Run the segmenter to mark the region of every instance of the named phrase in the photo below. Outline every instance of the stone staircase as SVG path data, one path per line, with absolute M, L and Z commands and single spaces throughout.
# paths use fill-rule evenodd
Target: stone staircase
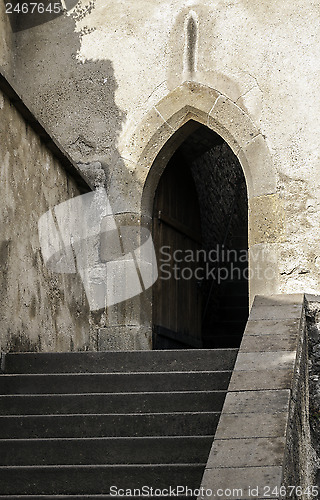
M 19 353 L 6 355 L 0 379 L 0 499 L 49 499 L 112 498 L 110 487 L 129 489 L 146 487 L 159 489 L 184 485 L 191 489 L 199 488 L 223 405 L 238 349 L 217 349 L 213 350 L 188 350 L 81 353 Z M 177 498 L 187 498 L 184 491 Z M 140 498 L 136 491 L 134 498 Z

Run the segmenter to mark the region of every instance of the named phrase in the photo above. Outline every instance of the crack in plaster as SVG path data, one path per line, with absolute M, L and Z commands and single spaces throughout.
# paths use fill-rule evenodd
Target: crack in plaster
M 244 97 L 254 89 L 256 88 L 256 85 L 253 85 L 251 88 L 239 96 L 235 102 L 236 105 L 240 99 Z
M 166 85 L 167 83 L 165 79 L 164 81 L 163 81 L 156 86 L 152 91 L 150 95 L 146 98 L 145 102 L 148 102 L 149 100 L 156 92 L 162 85 Z
M 261 89 L 257 79 L 255 76 L 248 72 L 246 72 L 255 82 L 256 83 L 256 87 L 258 88 L 262 95 L 263 95 L 262 89 Z
M 219 95 L 216 99 L 213 105 L 208 114 L 207 124 L 208 128 L 210 128 L 209 125 L 209 121 L 211 114 L 213 111 L 218 101 L 222 96 L 223 98 L 223 95 L 219 93 Z
M 257 137 L 262 136 L 262 137 L 265 141 L 266 138 L 259 130 L 258 133 L 251 138 L 248 142 L 247 145 L 250 145 Z
M 251 118 L 237 103 L 237 102 L 242 96 L 239 97 L 236 102 L 232 101 L 229 97 L 224 94 L 220 93 L 218 90 L 214 90 L 220 94 L 216 99 L 214 104 L 209 113 L 208 114 L 208 118 L 207 125 L 209 122 L 209 118 L 211 115 L 218 101 L 221 97 L 224 98 L 229 101 L 235 106 L 236 106 L 241 113 L 242 114 L 248 117 L 248 118 L 252 124 L 253 127 L 258 130 L 257 134 L 253 139 L 259 135 L 260 135 L 260 133 L 265 140 L 265 137 L 260 131 Z M 251 91 L 254 87 L 251 88 L 251 89 L 246 92 L 247 93 Z

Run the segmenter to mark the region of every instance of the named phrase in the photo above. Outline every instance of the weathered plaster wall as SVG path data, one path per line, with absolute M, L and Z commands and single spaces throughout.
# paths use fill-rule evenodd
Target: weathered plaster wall
M 140 120 L 162 98 L 185 80 L 192 80 L 218 90 L 246 112 L 265 139 L 278 174 L 278 192 L 281 201 L 274 206 L 273 200 L 259 200 L 252 204 L 252 211 L 263 212 L 268 209 L 273 220 L 286 214 L 275 235 L 266 229 L 259 230 L 259 240 L 273 246 L 271 259 L 278 262 L 277 278 L 271 288 L 273 292 L 316 292 L 320 289 L 319 264 L 320 243 L 316 230 L 319 224 L 319 158 L 320 128 L 317 124 L 320 110 L 319 87 L 320 60 L 318 56 L 320 11 L 317 2 L 294 1 L 273 3 L 256 0 L 165 0 L 141 0 L 133 2 L 124 0 L 82 0 L 68 14 L 46 22 L 43 16 L 34 27 L 24 16 L 16 35 L 16 82 L 24 96 L 31 100 L 42 117 L 75 160 L 80 163 L 96 162 L 92 168 L 97 171 L 103 166 L 109 180 L 113 168 L 125 170 L 123 152 Z M 261 283 L 258 288 L 260 293 L 267 292 Z
M 27 14 L 17 23 L 18 28 L 15 34 L 17 57 L 15 67 L 15 84 L 24 99 L 31 103 L 38 117 L 42 119 L 76 162 L 81 163 L 86 171 L 87 163 L 94 162 L 93 169 L 101 175 L 101 168 L 109 175 L 111 166 L 120 159 L 116 149 L 116 143 L 125 115 L 115 103 L 115 95 L 117 84 L 114 73 L 113 62 L 106 57 L 100 60 L 94 57 L 86 61 L 80 61 L 78 56 L 81 50 L 82 35 L 77 28 L 77 23 L 83 16 L 81 8 L 73 16 L 59 15 L 48 22 L 46 14 L 39 14 L 32 24 L 32 16 Z M 30 77 L 33 72 L 36 78 Z
M 80 193 L 75 181 L 65 170 L 4 94 L 0 91 L 0 163 L 1 167 L 0 180 L 0 277 L 0 350 L 9 351 L 63 351 L 89 349 L 96 350 L 95 330 L 90 325 L 90 317 L 87 300 L 79 276 L 75 274 L 61 274 L 51 273 L 44 265 L 40 250 L 38 231 L 38 221 L 41 215 L 54 206 Z
M 5 68 L 8 73 L 12 71 L 12 65 L 14 57 L 14 46 L 12 30 L 9 17 L 6 13 L 5 1 L 1 1 L 0 4 L 0 65 Z

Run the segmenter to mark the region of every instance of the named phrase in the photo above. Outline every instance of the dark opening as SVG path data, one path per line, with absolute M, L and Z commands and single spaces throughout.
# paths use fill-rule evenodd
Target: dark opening
M 246 183 L 241 165 L 229 146 L 221 137 L 203 125 L 194 128 L 170 159 L 157 187 L 154 204 L 153 221 L 153 235 L 157 254 L 159 277 L 153 289 L 153 349 L 239 347 L 248 316 L 248 207 Z

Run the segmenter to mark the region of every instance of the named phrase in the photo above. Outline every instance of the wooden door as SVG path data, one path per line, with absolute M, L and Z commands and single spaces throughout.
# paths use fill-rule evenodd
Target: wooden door
M 157 349 L 202 347 L 201 336 L 201 307 L 200 274 L 199 269 L 202 265 L 197 251 L 201 249 L 201 222 L 199 204 L 195 184 L 186 162 L 176 154 L 170 161 L 159 182 L 155 197 L 153 219 L 153 234 L 157 257 L 159 277 L 153 288 L 153 348 Z

